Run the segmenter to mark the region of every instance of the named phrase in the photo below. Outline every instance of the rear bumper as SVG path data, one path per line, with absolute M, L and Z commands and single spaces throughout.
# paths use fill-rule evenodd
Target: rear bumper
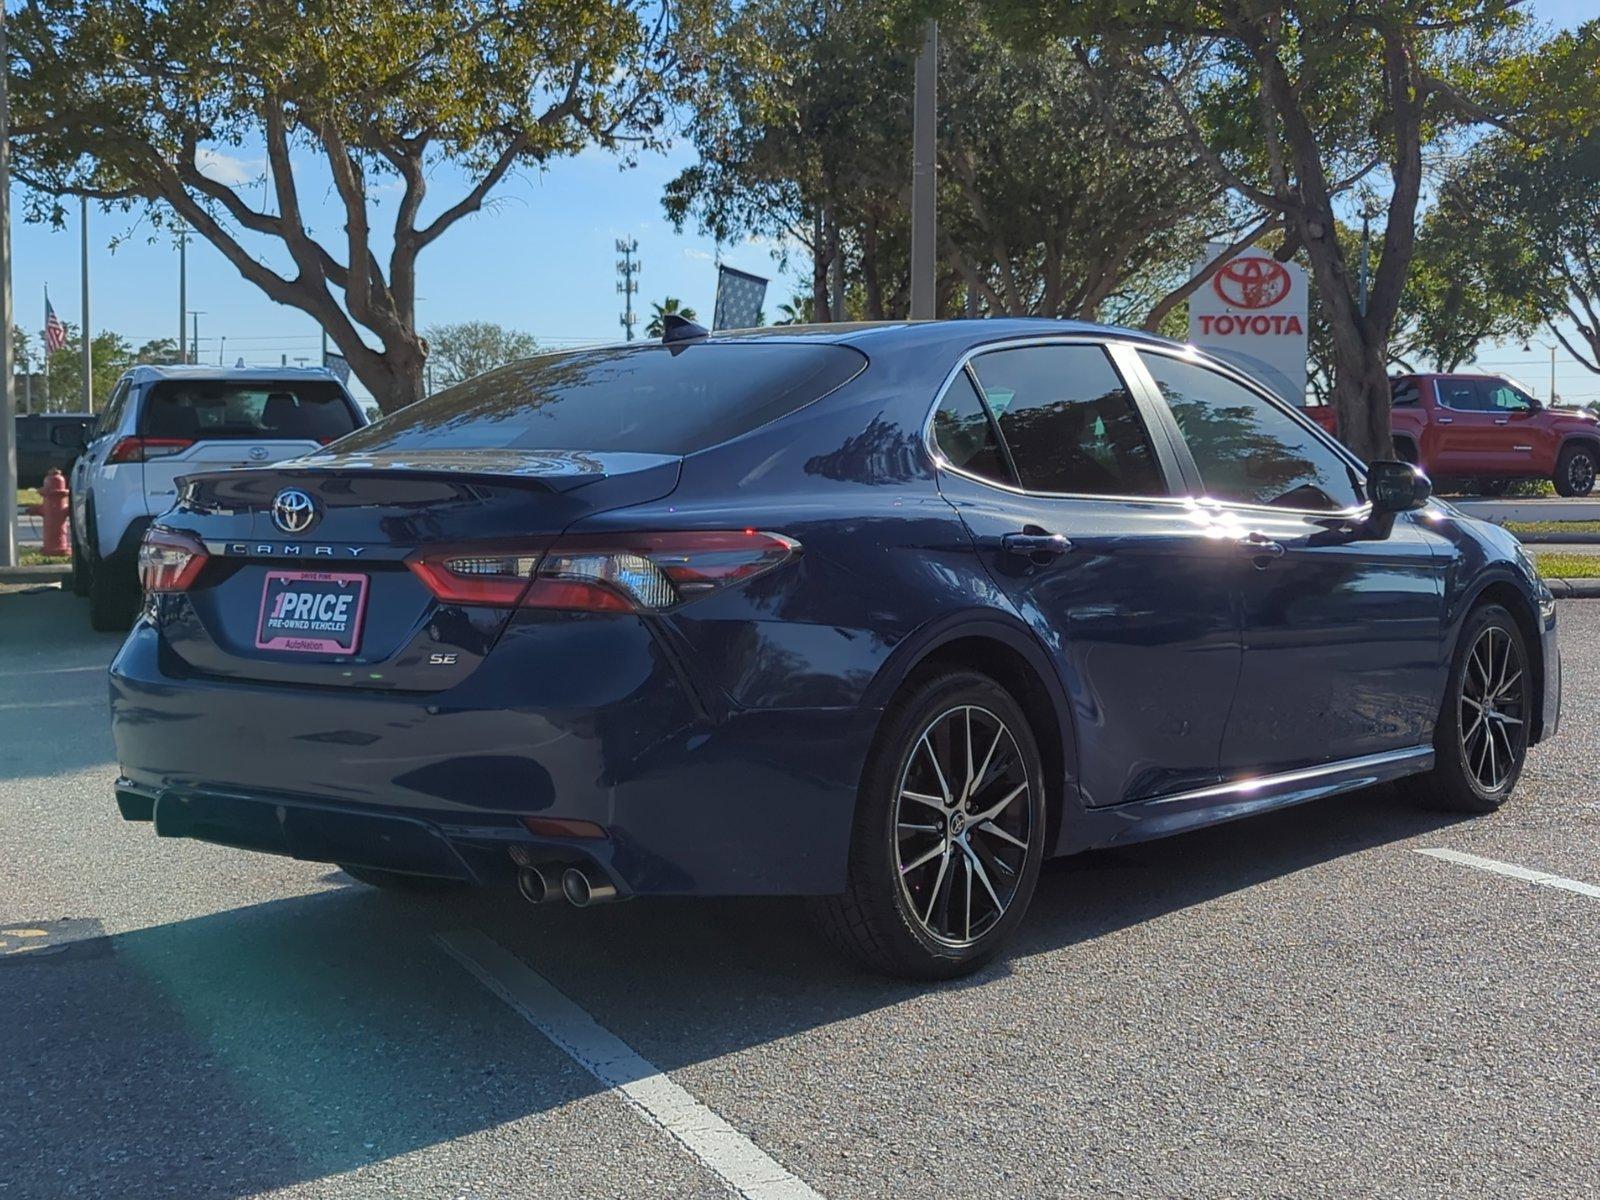
M 442 693 L 404 694 L 337 688 L 298 688 L 193 677 L 163 647 L 154 627 L 141 618 L 111 666 L 111 722 L 123 778 L 117 784 L 125 816 L 154 818 L 158 832 L 280 854 L 493 883 L 511 879 L 513 847 L 523 859 L 597 866 L 626 894 L 831 894 L 842 890 L 860 772 L 876 720 L 857 708 L 737 710 L 710 715 L 643 628 L 626 637 L 607 636 L 605 661 L 583 673 L 551 669 L 567 655 L 596 646 L 583 628 L 513 645 L 509 638 L 461 685 Z M 604 828 L 605 838 L 536 838 L 520 821 L 529 815 L 584 820 Z

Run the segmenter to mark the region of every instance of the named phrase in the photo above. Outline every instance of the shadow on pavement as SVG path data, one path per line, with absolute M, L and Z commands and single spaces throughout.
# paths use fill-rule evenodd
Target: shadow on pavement
M 873 977 L 834 957 L 811 932 L 800 902 L 771 900 L 653 901 L 588 910 L 532 909 L 507 895 L 483 893 L 426 900 L 353 887 L 113 936 L 110 954 L 0 966 L 0 1007 L 6 1012 L 6 1053 L 0 1057 L 0 1106 L 11 1129 L 0 1167 L 4 1195 L 241 1195 L 327 1176 L 559 1107 L 597 1086 L 427 940 L 434 930 L 476 926 L 517 953 L 663 1069 L 677 1069 L 918 999 L 930 988 Z M 1442 827 L 1449 819 L 1408 809 L 1382 789 L 1163 842 L 1066 860 L 1047 869 L 1015 954 L 1046 954 L 1348 854 Z M 1003 962 L 944 989 L 984 989 L 1013 971 Z

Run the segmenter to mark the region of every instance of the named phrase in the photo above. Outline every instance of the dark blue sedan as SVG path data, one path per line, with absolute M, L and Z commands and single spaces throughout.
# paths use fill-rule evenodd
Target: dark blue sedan
M 926 978 L 958 974 L 994 956 L 1024 916 L 1044 857 L 1171 834 L 1404 776 L 1423 801 L 1454 810 L 1493 811 L 1513 790 L 1528 747 L 1556 729 L 1561 684 L 1553 599 L 1513 537 L 1430 499 L 1427 480 L 1403 463 L 1363 464 L 1247 377 L 1182 345 L 1127 331 L 1064 322 L 990 320 L 713 334 L 675 322 L 666 341 L 542 356 L 464 382 L 290 464 L 190 477 L 142 547 L 145 609 L 110 670 L 121 814 L 158 832 L 337 864 L 367 884 L 517 884 L 530 900 L 585 904 L 638 895 L 808 895 L 832 940 L 879 969 Z

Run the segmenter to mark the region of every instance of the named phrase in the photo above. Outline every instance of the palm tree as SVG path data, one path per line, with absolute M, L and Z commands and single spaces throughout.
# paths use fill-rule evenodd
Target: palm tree
M 810 324 L 814 321 L 813 297 L 809 294 L 796 293 L 790 301 L 779 305 L 778 310 L 781 315 L 780 319 L 774 322 L 775 325 Z
M 696 312 L 691 308 L 682 307 L 680 299 L 668 296 L 660 302 L 652 303 L 653 315 L 646 328 L 646 335 L 650 337 L 662 337 L 665 331 L 664 318 L 668 315 L 677 315 L 689 321 L 696 321 Z

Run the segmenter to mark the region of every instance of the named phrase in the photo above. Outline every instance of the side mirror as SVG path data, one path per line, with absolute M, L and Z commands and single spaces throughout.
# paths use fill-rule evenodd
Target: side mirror
M 1382 460 L 1371 463 L 1368 470 L 1367 483 L 1374 518 L 1415 510 L 1424 506 L 1432 494 L 1431 481 L 1417 466 L 1399 461 Z

